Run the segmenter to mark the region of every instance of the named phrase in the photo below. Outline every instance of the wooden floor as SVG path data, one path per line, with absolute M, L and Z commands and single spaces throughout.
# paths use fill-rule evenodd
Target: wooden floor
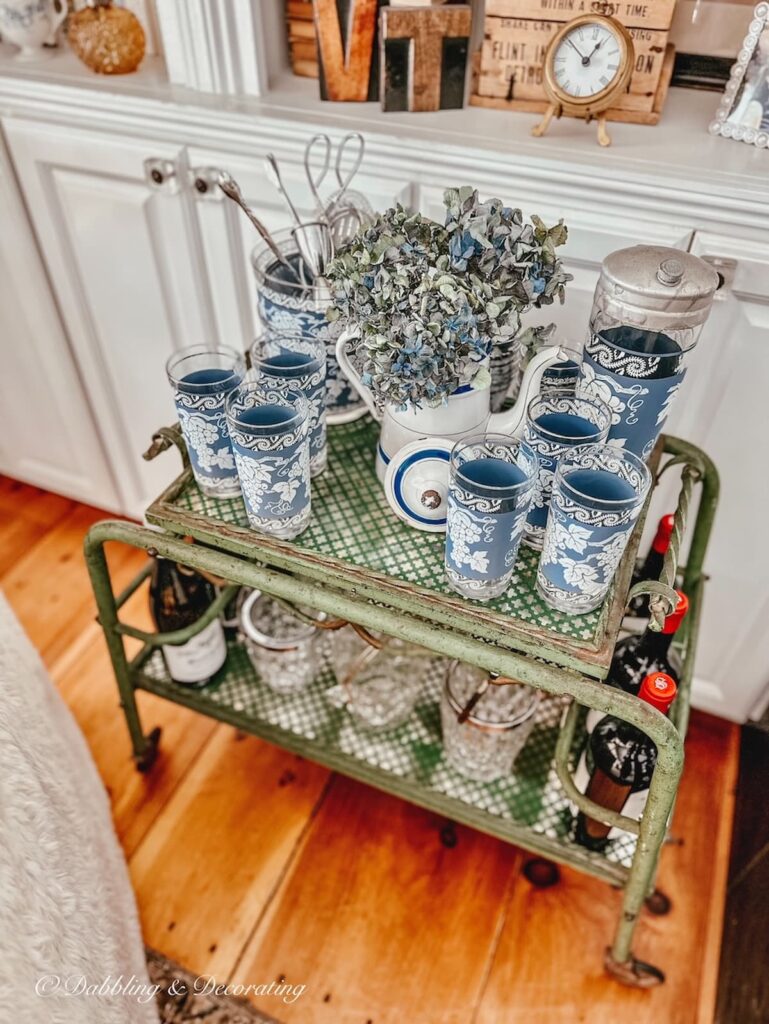
M 271 995 L 255 999 L 260 1009 L 288 1024 L 498 1024 L 712 1024 L 738 750 L 738 728 L 704 715 L 694 715 L 687 745 L 687 766 L 673 824 L 675 840 L 663 852 L 659 884 L 674 900 L 667 918 L 644 917 L 637 934 L 635 953 L 665 969 L 668 982 L 652 992 L 630 991 L 604 978 L 600 963 L 619 908 L 619 893 L 570 869 L 552 890 L 534 890 L 521 874 L 524 852 L 461 826 L 454 846 L 441 842 L 442 819 L 149 695 L 139 695 L 145 727 L 163 726 L 161 757 L 147 778 L 135 772 L 102 637 L 98 629 L 81 552 L 84 531 L 103 515 L 91 508 L 0 478 L 0 583 L 80 724 L 112 799 L 116 827 L 130 864 L 147 943 L 193 970 L 225 982 L 263 984 L 280 978 L 307 991 L 290 1005 Z M 117 547 L 108 555 L 117 586 L 125 584 L 142 562 L 138 551 Z M 146 595 L 142 590 L 129 603 L 134 622 L 147 624 Z

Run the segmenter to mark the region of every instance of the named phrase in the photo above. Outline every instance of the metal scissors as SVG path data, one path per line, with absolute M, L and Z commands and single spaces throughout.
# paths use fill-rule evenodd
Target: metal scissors
M 333 149 L 333 144 L 327 134 L 317 134 L 310 139 L 305 148 L 304 159 L 305 174 L 311 191 L 319 210 L 327 218 L 336 206 L 349 187 L 361 165 L 365 149 L 365 141 L 360 132 L 350 132 L 342 138 L 337 148 L 334 163 L 334 173 L 338 188 L 327 204 L 322 200 L 319 190 L 330 169 Z M 316 171 L 314 156 L 315 150 L 320 150 L 321 156 Z M 347 171 L 343 169 L 348 162 Z M 351 162 L 348 158 L 352 152 Z

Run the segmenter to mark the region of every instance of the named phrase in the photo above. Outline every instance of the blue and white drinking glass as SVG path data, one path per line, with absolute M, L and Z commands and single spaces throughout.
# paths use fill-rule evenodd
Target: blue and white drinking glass
M 568 354 L 568 358 L 545 368 L 540 381 L 540 391 L 552 388 L 576 388 L 580 372 L 580 367 L 582 360 L 582 352 L 567 345 L 560 344 L 560 348 Z
M 170 357 L 166 364 L 167 376 L 173 388 L 178 418 L 187 447 L 194 476 L 201 491 L 206 495 L 219 498 L 240 496 L 240 487 L 225 414 L 225 401 L 228 394 L 242 382 L 245 374 L 245 362 L 242 354 L 226 346 L 195 345 L 181 350 Z
M 325 342 L 313 335 L 300 336 L 296 337 L 276 333 L 259 336 L 251 347 L 251 364 L 253 380 L 261 381 L 268 389 L 285 393 L 290 390 L 298 391 L 305 396 L 309 405 L 310 472 L 313 477 L 323 472 L 327 464 L 326 393 L 326 373 L 327 363 Z
M 524 543 L 538 550 L 542 547 L 556 468 L 560 457 L 573 446 L 605 442 L 611 423 L 611 412 L 602 400 L 588 393 L 571 389 L 556 389 L 540 393 L 528 405 L 523 437 L 536 453 L 538 460 L 537 480 L 525 527 Z
M 584 614 L 598 607 L 605 598 L 651 486 L 651 474 L 640 457 L 607 444 L 575 446 L 559 458 L 553 486 L 550 509 L 537 576 L 537 589 L 548 605 L 567 614 Z
M 263 383 L 251 381 L 243 384 L 230 393 L 226 403 L 227 419 L 245 506 L 251 527 L 279 538 L 290 539 L 301 533 L 309 525 L 311 514 L 309 451 L 309 407 L 306 398 L 298 392 L 269 390 Z
M 586 343 L 581 366 L 579 386 L 601 397 L 612 410 L 612 425 L 607 439 L 611 442 L 647 460 L 663 428 L 673 402 L 685 378 L 687 360 L 696 343 L 691 341 L 686 347 L 666 334 L 629 325 L 622 325 L 591 333 Z
M 483 601 L 501 596 L 511 579 L 535 484 L 538 464 L 536 455 L 526 442 L 506 435 L 489 433 L 464 438 L 455 444 L 450 457 L 450 476 L 448 496 L 445 559 L 446 576 L 452 589 L 466 597 Z

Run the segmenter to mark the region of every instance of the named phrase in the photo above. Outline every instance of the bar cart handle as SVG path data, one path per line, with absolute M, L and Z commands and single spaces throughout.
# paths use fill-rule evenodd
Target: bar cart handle
M 161 427 L 153 434 L 151 446 L 143 453 L 142 458 L 146 461 L 150 461 L 174 445 L 179 450 L 184 470 L 190 466 L 186 444 L 182 436 L 180 426 L 176 424 L 170 427 Z

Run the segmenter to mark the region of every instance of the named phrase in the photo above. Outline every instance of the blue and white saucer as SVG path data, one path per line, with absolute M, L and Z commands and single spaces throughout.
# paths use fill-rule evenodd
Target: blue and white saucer
M 438 533 L 446 531 L 447 499 L 449 480 L 449 457 L 455 442 L 442 438 L 431 437 L 410 443 L 398 451 L 388 464 L 384 484 L 385 494 L 392 509 L 402 521 L 419 530 Z

